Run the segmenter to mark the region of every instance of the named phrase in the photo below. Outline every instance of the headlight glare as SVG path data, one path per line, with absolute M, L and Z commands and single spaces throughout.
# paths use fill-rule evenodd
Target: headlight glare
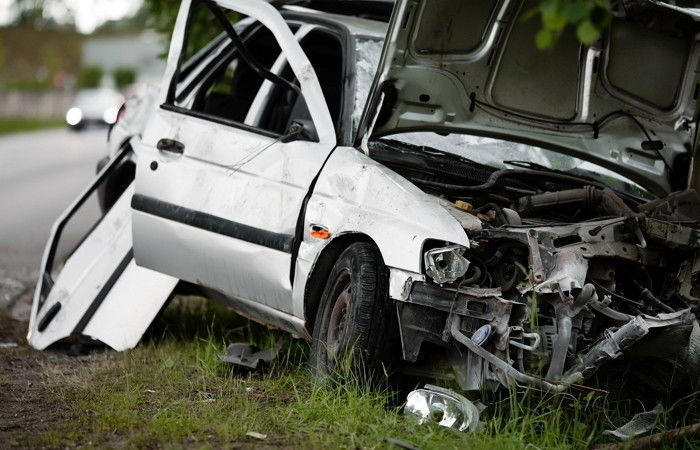
M 82 121 L 83 115 L 81 109 L 76 107 L 71 107 L 67 112 L 66 117 L 66 121 L 69 125 L 73 126 L 77 125 Z
M 110 124 L 114 124 L 117 120 L 119 109 L 115 107 L 111 107 L 106 109 L 103 113 L 103 119 L 105 123 Z
M 438 284 L 442 285 L 454 282 L 459 278 L 465 275 L 469 267 L 470 263 L 463 255 L 466 248 L 460 245 L 454 245 L 446 247 L 438 248 L 427 251 L 424 255 L 424 261 L 426 274 Z

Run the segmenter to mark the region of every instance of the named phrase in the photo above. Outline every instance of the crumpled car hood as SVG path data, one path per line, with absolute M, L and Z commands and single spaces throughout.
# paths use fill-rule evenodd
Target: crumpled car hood
M 379 68 L 359 131 L 358 141 L 400 132 L 421 130 L 466 133 L 489 136 L 541 146 L 602 165 L 627 177 L 660 196 L 679 187 L 669 180 L 686 178 L 695 133 L 697 116 L 696 85 L 698 81 L 697 69 L 700 50 L 697 38 L 700 17 L 695 11 L 669 7 L 651 0 L 633 0 L 615 10 L 611 28 L 599 42 L 590 47 L 580 45 L 573 28 L 564 32 L 553 50 L 543 52 L 535 47 L 534 38 L 541 25 L 537 18 L 527 19 L 523 17 L 531 7 L 527 2 L 508 0 L 399 0 L 395 8 Z

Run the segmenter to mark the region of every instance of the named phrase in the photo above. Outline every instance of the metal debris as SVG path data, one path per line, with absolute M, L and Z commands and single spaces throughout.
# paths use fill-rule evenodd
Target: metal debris
M 656 423 L 659 416 L 664 410 L 660 404 L 651 410 L 636 414 L 629 422 L 614 430 L 606 430 L 602 433 L 605 435 L 612 435 L 623 441 L 630 439 L 651 431 Z
M 226 362 L 245 367 L 253 370 L 257 369 L 261 362 L 268 364 L 274 360 L 277 356 L 285 341 L 281 340 L 274 347 L 264 350 L 260 350 L 256 346 L 246 343 L 238 343 L 230 344 L 226 350 L 226 354 L 222 354 L 218 355 L 220 360 Z
M 17 343 L 10 342 L 8 343 L 0 343 L 0 349 L 13 348 L 19 347 Z
M 426 384 L 424 388 L 415 390 L 409 393 L 407 397 L 407 402 L 404 408 L 404 414 L 413 419 L 419 424 L 435 423 L 441 426 L 458 430 L 475 432 L 479 424 L 479 408 L 473 403 L 464 397 L 451 390 L 432 385 Z

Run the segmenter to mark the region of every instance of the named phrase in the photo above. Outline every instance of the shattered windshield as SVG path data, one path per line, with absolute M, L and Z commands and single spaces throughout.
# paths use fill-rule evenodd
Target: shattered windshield
M 352 114 L 352 118 L 353 130 L 356 131 L 368 98 L 370 89 L 378 67 L 383 45 L 383 41 L 374 39 L 366 39 L 360 38 L 356 40 L 356 67 L 355 78 L 356 86 L 354 102 L 354 108 Z
M 636 183 L 617 173 L 590 162 L 556 152 L 529 145 L 491 138 L 460 134 L 441 135 L 431 132 L 413 132 L 393 135 L 380 139 L 396 141 L 438 150 L 457 155 L 498 169 L 509 168 L 514 168 L 516 164 L 510 164 L 506 162 L 524 163 L 534 167 L 539 166 L 572 174 L 593 178 L 617 190 L 645 199 L 654 199 L 655 196 Z

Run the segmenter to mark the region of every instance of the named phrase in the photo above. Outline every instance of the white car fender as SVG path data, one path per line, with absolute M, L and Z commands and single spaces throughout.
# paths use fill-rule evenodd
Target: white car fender
M 329 158 L 320 174 L 306 208 L 303 239 L 300 244 L 296 265 L 294 291 L 295 315 L 304 316 L 306 284 L 321 253 L 333 239 L 350 233 L 364 235 L 370 238 L 378 248 L 386 265 L 390 271 L 390 297 L 397 299 L 404 297 L 405 282 L 410 278 L 414 281 L 423 280 L 421 259 L 424 242 L 429 239 L 436 239 L 469 247 L 469 239 L 457 220 L 433 198 L 426 194 L 409 181 L 363 153 L 351 147 L 338 147 Z M 319 225 L 327 229 L 332 236 L 328 239 L 318 239 L 310 236 L 309 231 L 312 225 Z

